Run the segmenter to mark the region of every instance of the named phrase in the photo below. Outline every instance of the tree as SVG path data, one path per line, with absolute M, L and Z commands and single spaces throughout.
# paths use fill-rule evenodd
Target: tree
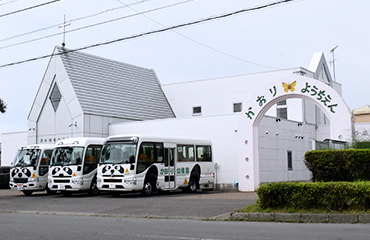
M 5 113 L 7 105 L 6 104 L 1 98 L 0 101 L 0 111 L 1 113 Z

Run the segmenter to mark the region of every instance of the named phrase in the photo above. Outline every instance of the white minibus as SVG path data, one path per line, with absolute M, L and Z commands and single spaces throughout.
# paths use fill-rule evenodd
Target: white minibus
M 47 184 L 48 180 L 48 173 L 50 160 L 54 145 L 50 144 L 36 144 L 22 147 L 18 150 L 15 158 L 11 165 L 10 175 L 9 182 L 9 186 L 12 190 L 16 190 L 21 191 L 27 196 L 31 195 L 34 191 L 46 191 L 50 194 Z
M 51 191 L 59 191 L 65 195 L 69 195 L 74 192 L 88 191 L 92 196 L 100 193 L 96 186 L 96 170 L 98 161 L 104 140 L 104 138 L 88 138 L 84 137 L 82 138 L 70 138 L 61 140 L 56 143 L 51 159 L 50 168 L 48 178 L 48 185 Z
M 194 192 L 198 189 L 211 190 L 214 188 L 214 166 L 212 156 L 212 146 L 210 140 L 202 139 L 177 138 L 154 137 L 139 135 L 122 135 L 108 137 L 104 144 L 98 167 L 97 176 L 97 185 L 99 190 L 104 191 L 108 191 L 115 195 L 121 192 L 141 191 L 143 195 L 148 196 L 152 194 L 154 190 L 160 190 L 165 191 L 179 189 L 186 191 Z

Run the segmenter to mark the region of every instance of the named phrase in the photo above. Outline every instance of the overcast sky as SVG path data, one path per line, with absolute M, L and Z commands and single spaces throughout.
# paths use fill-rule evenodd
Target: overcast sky
M 229 76 L 296 67 L 308 67 L 314 52 L 323 52 L 332 72 L 332 55 L 330 50 L 336 46 L 335 55 L 336 81 L 342 83 L 343 97 L 351 110 L 370 103 L 370 82 L 367 71 L 370 66 L 370 13 L 370 0 L 297 0 L 275 6 L 202 23 L 181 28 L 87 49 L 82 51 L 92 54 L 148 68 L 155 69 L 161 84 Z M 58 28 L 66 14 L 67 22 L 72 21 L 66 28 L 66 48 L 74 49 L 164 28 L 275 2 L 280 0 L 120 0 L 64 0 L 22 11 L 17 11 L 52 1 L 48 0 L 0 0 L 0 65 L 12 63 L 45 55 L 51 54 L 55 46 L 63 42 L 63 28 Z M 7 67 L 0 67 L 0 96 L 7 104 L 7 112 L 0 115 L 0 133 L 23 131 L 27 131 L 27 117 L 48 63 L 49 59 L 44 59 Z M 109 20 L 113 20 L 108 23 L 99 24 Z

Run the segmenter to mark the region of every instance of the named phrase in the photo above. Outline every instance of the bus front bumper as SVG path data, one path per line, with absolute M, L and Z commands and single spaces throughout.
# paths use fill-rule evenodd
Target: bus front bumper
M 51 180 L 49 178 L 48 186 L 49 184 L 49 189 L 53 191 L 68 191 L 75 192 L 82 191 L 86 191 L 90 189 L 90 184 L 86 183 L 82 178 L 55 178 Z
M 97 180 L 97 186 L 100 191 L 138 191 L 142 189 L 142 183 L 140 184 L 135 177 L 117 177 L 113 178 L 107 177 L 98 177 Z
M 34 180 L 30 181 L 29 180 L 20 182 L 18 179 L 11 179 L 9 182 L 9 186 L 11 190 L 26 191 L 41 191 L 46 190 L 46 182 L 41 182 L 39 181 L 35 178 Z

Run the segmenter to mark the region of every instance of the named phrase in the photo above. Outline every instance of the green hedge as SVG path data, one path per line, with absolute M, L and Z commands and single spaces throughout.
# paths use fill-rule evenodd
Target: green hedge
M 353 143 L 352 148 L 359 149 L 370 149 L 370 141 L 357 141 Z
M 307 183 L 289 183 L 285 182 L 277 183 L 270 183 L 260 186 L 257 191 L 259 205 L 263 208 L 281 208 L 308 209 L 312 208 L 332 210 L 334 211 L 349 210 L 368 210 L 370 203 L 370 181 L 364 182 L 329 182 Z
M 370 149 L 348 149 L 346 150 L 326 150 L 312 151 L 306 152 L 305 157 L 305 164 L 312 173 L 312 181 L 354 181 L 363 180 L 365 181 L 370 180 Z

